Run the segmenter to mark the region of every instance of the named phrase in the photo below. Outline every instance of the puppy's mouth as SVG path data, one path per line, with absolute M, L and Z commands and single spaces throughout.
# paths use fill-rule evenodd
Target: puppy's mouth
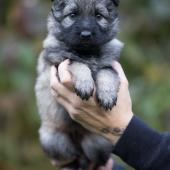
M 83 43 L 79 43 L 76 47 L 75 45 L 73 48 L 77 53 L 84 55 L 97 55 L 99 53 L 100 49 L 98 45 L 86 42 L 81 42 Z
M 81 47 L 88 48 L 92 46 L 93 46 L 93 44 L 87 41 L 88 42 L 82 42 L 78 45 Z
M 98 45 L 92 41 L 94 40 L 90 39 L 80 39 L 79 43 L 77 44 L 78 46 L 84 48 L 82 47 L 86 48 L 90 48 L 93 47 Z

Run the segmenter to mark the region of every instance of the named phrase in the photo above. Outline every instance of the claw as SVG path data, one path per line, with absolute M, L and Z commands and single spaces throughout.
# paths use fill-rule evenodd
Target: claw
M 83 100 L 88 100 L 93 94 L 93 89 L 88 92 L 86 91 L 82 91 L 76 88 L 75 87 L 75 91 L 77 95 L 78 96 Z
M 97 96 L 97 100 L 98 104 L 102 107 L 107 111 L 112 110 L 112 108 L 116 105 L 117 101 L 117 97 L 112 98 L 112 100 L 109 100 L 107 101 L 104 99 L 99 98 L 99 96 Z

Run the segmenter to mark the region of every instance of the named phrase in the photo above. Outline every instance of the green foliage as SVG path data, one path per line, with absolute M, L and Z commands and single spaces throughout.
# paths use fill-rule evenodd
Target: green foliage
M 53 169 L 44 155 L 40 147 L 38 139 L 39 116 L 36 109 L 34 93 L 34 86 L 36 75 L 36 64 L 38 53 L 41 51 L 42 41 L 46 34 L 45 31 L 46 18 L 50 5 L 50 1 L 20 0 L 2 0 L 0 3 L 0 89 L 0 170 L 38 170 Z M 140 0 L 127 0 L 121 2 L 120 11 L 121 29 L 119 37 L 125 44 L 120 61 L 125 71 L 130 83 L 130 89 L 133 102 L 133 111 L 137 114 L 149 124 L 158 130 L 170 130 L 170 122 L 170 69 L 169 65 L 170 59 L 170 43 L 169 39 L 170 29 L 170 19 L 169 0 L 159 1 L 161 0 L 150 0 L 146 1 Z

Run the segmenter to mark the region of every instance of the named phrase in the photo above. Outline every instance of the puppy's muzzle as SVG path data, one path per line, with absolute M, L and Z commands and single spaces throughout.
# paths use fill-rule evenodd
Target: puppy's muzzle
M 92 32 L 90 31 L 83 31 L 80 33 L 80 37 L 83 39 L 87 39 L 86 40 L 91 38 L 92 36 Z

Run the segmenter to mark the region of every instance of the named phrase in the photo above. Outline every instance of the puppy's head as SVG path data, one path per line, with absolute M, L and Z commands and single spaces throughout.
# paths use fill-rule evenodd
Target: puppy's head
M 119 3 L 119 0 L 54 0 L 53 4 L 51 14 L 50 14 L 48 27 L 50 32 L 51 32 L 61 40 L 69 46 L 74 47 L 82 48 L 86 48 L 96 46 L 100 46 L 104 44 L 113 39 L 117 32 L 118 26 L 118 16 L 117 7 Z

